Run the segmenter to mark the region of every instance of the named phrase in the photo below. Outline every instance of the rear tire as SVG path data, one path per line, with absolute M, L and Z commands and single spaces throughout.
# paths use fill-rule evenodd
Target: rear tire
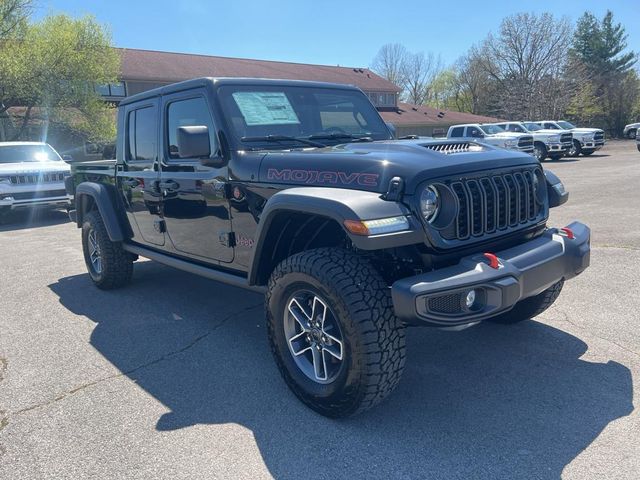
M 536 159 L 540 162 L 542 162 L 546 159 L 547 155 L 547 150 L 545 145 L 537 141 L 534 145 L 534 155 Z
M 287 258 L 276 267 L 269 281 L 266 299 L 267 326 L 270 345 L 278 367 L 286 383 L 296 396 L 310 408 L 327 417 L 344 417 L 362 412 L 376 405 L 389 395 L 399 383 L 405 362 L 405 328 L 394 314 L 389 289 L 380 275 L 366 259 L 347 251 L 335 248 L 321 248 L 300 253 Z M 330 323 L 327 343 L 323 343 L 326 322 Z M 311 323 L 322 317 L 321 328 Z M 321 368 L 316 367 L 316 349 L 319 362 Z
M 530 297 L 520 301 L 509 311 L 486 320 L 493 323 L 508 324 L 518 323 L 522 321 L 530 319 L 542 313 L 552 305 L 558 297 L 563 287 L 564 280 L 561 280 L 536 296 Z
M 82 243 L 85 262 L 90 276 L 93 282 L 98 288 L 106 290 L 118 288 L 128 284 L 132 277 L 134 256 L 123 249 L 121 242 L 111 242 L 102 219 L 98 211 L 91 211 L 85 215 L 82 227 Z

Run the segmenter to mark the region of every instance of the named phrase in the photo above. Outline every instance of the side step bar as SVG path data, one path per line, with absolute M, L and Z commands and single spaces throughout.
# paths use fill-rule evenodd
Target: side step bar
M 249 286 L 247 278 L 211 268 L 195 264 L 146 248 L 128 244 L 123 244 L 123 249 L 131 253 L 150 259 L 159 263 L 191 273 L 216 281 L 260 293 L 265 293 L 266 289 L 264 286 Z

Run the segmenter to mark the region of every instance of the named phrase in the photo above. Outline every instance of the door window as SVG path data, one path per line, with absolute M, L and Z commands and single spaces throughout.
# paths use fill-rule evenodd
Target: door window
M 151 161 L 155 160 L 157 151 L 156 136 L 156 129 L 157 123 L 155 107 L 145 107 L 139 109 L 130 111 L 128 115 L 128 131 L 127 154 L 127 159 L 137 161 Z
M 464 127 L 456 127 L 452 129 L 451 134 L 450 136 L 454 138 L 457 137 L 462 137 L 463 135 L 463 133 Z
M 213 124 L 207 102 L 202 96 L 188 99 L 175 101 L 170 103 L 167 110 L 167 126 L 168 130 L 167 135 L 168 143 L 167 147 L 170 159 L 179 159 L 180 157 L 177 139 L 178 128 L 185 126 L 207 126 L 211 143 L 210 148 L 211 153 L 217 152 L 216 138 Z
M 484 137 L 484 136 L 480 130 L 476 127 L 468 127 L 467 129 L 468 135 L 469 137 L 480 138 Z

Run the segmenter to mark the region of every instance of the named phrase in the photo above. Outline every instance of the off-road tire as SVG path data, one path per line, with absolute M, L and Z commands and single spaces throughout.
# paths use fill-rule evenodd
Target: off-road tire
M 486 320 L 490 322 L 504 324 L 512 324 L 533 318 L 542 313 L 552 305 L 558 297 L 563 287 L 564 279 L 556 283 L 536 296 L 530 297 L 520 301 L 509 311 Z
M 94 210 L 85 214 L 82 229 L 82 243 L 85 262 L 90 276 L 94 284 L 100 289 L 107 290 L 118 288 L 123 286 L 130 282 L 133 272 L 133 266 L 134 256 L 123 249 L 121 243 L 111 241 L 99 212 Z M 102 263 L 100 273 L 95 270 L 90 259 L 89 242 L 88 238 L 89 234 L 93 230 L 99 246 Z
M 405 328 L 394 314 L 389 288 L 380 275 L 365 258 L 342 249 L 332 248 L 320 248 L 296 254 L 284 260 L 276 267 L 269 280 L 265 303 L 269 342 L 278 367 L 286 383 L 297 397 L 310 408 L 325 416 L 335 418 L 344 417 L 362 412 L 376 405 L 388 396 L 398 384 L 405 364 Z M 287 343 L 284 325 L 284 318 L 287 298 L 302 287 L 319 293 L 331 308 L 342 332 L 344 358 L 340 372 L 334 380 L 327 384 L 319 384 L 308 378 L 297 365 Z
M 547 157 L 547 150 L 545 145 L 539 142 L 535 142 L 537 143 L 534 143 L 534 155 L 539 162 L 543 162 Z
M 567 156 L 570 157 L 578 157 L 582 152 L 582 147 L 579 141 L 574 139 L 572 149 L 568 152 Z

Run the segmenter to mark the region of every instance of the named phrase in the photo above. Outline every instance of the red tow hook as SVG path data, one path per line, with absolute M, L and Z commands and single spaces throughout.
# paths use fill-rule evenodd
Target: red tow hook
M 498 269 L 500 264 L 498 258 L 495 254 L 491 253 L 484 253 L 483 255 L 489 262 L 489 266 L 494 269 Z
M 575 236 L 572 230 L 568 227 L 564 227 L 559 229 L 562 233 L 563 232 L 566 237 L 571 240 L 575 238 Z

